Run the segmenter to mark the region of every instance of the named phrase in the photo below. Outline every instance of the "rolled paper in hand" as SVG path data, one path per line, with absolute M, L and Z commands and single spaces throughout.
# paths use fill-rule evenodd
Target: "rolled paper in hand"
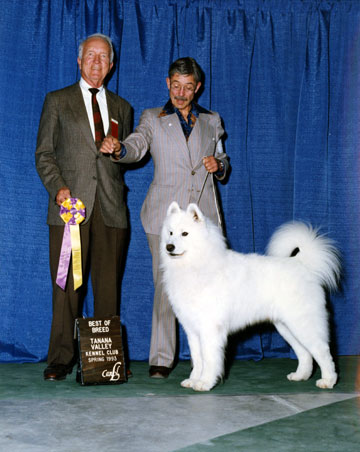
M 81 200 L 74 198 L 67 198 L 62 204 L 60 208 L 60 216 L 65 223 L 64 233 L 59 261 L 56 283 L 65 291 L 70 260 L 72 254 L 73 264 L 74 291 L 82 285 L 82 274 L 81 251 L 80 230 L 79 225 L 85 218 L 85 207 Z

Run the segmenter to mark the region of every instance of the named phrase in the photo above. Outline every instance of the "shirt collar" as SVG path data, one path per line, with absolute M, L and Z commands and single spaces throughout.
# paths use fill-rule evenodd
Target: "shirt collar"
M 89 93 L 89 88 L 92 88 L 91 85 L 89 85 L 81 76 L 80 83 L 79 81 L 80 86 L 84 91 Z M 98 88 L 99 90 L 99 95 L 102 95 L 104 90 L 104 85 L 102 85 Z
M 171 99 L 170 98 L 163 108 L 159 116 L 165 116 L 170 115 L 176 113 L 177 109 L 173 105 L 171 101 Z M 200 113 L 206 114 L 210 114 L 212 113 L 208 110 L 193 102 L 191 104 L 191 108 L 189 113 L 191 113 L 196 117 L 198 117 Z

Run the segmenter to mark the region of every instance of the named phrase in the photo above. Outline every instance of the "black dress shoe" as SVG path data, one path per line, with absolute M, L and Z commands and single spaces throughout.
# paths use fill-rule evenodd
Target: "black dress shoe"
M 150 366 L 149 372 L 149 376 L 152 378 L 154 378 L 163 379 L 168 377 L 171 371 L 171 368 L 166 367 L 162 366 Z
M 57 381 L 64 380 L 68 373 L 69 375 L 72 371 L 72 366 L 65 365 L 61 364 L 58 364 L 54 365 L 49 365 L 44 371 L 44 379 L 46 380 L 53 381 Z

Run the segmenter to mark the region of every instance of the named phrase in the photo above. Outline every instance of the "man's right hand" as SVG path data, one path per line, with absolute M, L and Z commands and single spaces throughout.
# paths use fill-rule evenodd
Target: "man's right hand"
M 59 207 L 61 206 L 61 205 L 66 199 L 71 197 L 70 191 L 69 188 L 65 187 L 63 187 L 59 189 L 56 196 L 56 202 Z

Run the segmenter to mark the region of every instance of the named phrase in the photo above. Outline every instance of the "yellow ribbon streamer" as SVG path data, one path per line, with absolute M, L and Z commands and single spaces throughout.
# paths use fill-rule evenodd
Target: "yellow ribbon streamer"
M 74 225 L 70 225 L 71 242 L 72 250 L 72 266 L 73 270 L 74 290 L 78 289 L 82 284 L 82 267 L 81 252 L 80 229 L 78 224 Z

